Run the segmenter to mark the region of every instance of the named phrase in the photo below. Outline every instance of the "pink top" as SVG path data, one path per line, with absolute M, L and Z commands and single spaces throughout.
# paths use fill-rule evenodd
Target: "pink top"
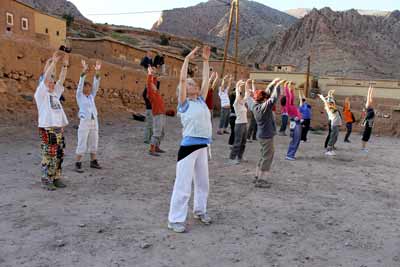
M 300 119 L 302 118 L 301 114 L 298 109 L 294 103 L 294 95 L 292 91 L 290 90 L 289 90 L 288 86 L 284 86 L 286 87 L 284 88 L 287 101 L 286 108 L 287 108 L 287 112 L 290 118 L 294 118 L 296 117 Z

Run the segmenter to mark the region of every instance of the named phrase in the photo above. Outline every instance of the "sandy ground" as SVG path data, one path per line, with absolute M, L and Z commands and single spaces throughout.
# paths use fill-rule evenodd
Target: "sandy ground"
M 175 175 L 176 157 L 180 135 L 180 126 L 176 118 L 168 118 L 167 138 L 163 147 L 169 152 L 161 158 L 152 158 L 146 154 L 146 147 L 142 142 L 143 124 L 129 119 L 102 123 L 99 158 L 104 166 L 104 170 L 88 170 L 88 161 L 84 166 L 88 171 L 83 174 L 73 172 L 76 129 L 68 126 L 65 173 L 68 188 L 54 192 L 43 191 L 40 186 L 40 161 L 37 131 L 31 127 L 0 127 L 0 266 L 53 266 L 152 266 L 315 266 L 400 267 L 400 139 L 373 137 L 368 155 L 359 152 L 359 135 L 353 135 L 354 144 L 338 143 L 338 157 L 326 159 L 321 148 L 323 136 L 310 134 L 310 143 L 301 144 L 296 162 L 286 162 L 284 157 L 289 139 L 277 136 L 272 189 L 255 189 L 252 184 L 253 172 L 258 156 L 258 143 L 248 144 L 246 152 L 249 163 L 233 167 L 225 165 L 228 155 L 227 136 L 217 137 L 212 150 L 214 157 L 210 163 L 210 183 L 209 212 L 215 222 L 210 226 L 202 226 L 190 216 L 187 234 L 175 234 L 166 229 L 168 206 Z

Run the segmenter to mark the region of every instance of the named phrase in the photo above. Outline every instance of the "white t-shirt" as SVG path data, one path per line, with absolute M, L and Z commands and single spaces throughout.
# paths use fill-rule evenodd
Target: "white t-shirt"
M 247 108 L 245 105 L 245 101 L 243 100 L 238 100 L 233 104 L 234 110 L 235 108 L 236 118 L 235 123 L 238 124 L 248 123 L 247 114 Z
M 218 94 L 220 98 L 221 106 L 222 107 L 230 107 L 230 102 L 228 93 L 228 89 L 225 89 L 223 92 L 222 88 L 219 88 L 219 90 Z
M 64 127 L 68 125 L 68 121 L 62 106 L 60 100 L 59 100 L 64 90 L 63 86 L 58 82 L 56 83 L 54 92 L 50 93 L 47 86 L 45 84 L 43 80 L 37 88 L 34 96 L 36 103 L 38 111 L 38 128 L 50 128 L 54 127 L 59 128 Z

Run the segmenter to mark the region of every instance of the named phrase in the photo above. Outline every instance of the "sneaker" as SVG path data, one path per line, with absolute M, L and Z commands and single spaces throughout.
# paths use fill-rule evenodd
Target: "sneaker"
M 230 165 L 239 165 L 240 163 L 241 162 L 237 159 L 233 159 L 235 160 L 230 159 L 227 164 Z
M 269 181 L 258 179 L 255 184 L 255 187 L 258 188 L 269 188 L 271 187 L 271 183 L 267 182 Z
M 80 162 L 76 162 L 75 165 L 75 171 L 79 173 L 83 173 L 84 171 L 82 169 L 82 163 Z
M 224 134 L 230 134 L 228 131 L 224 130 L 223 133 Z
M 90 168 L 101 169 L 103 168 L 99 165 L 97 160 L 94 160 L 90 162 Z
M 62 179 L 56 179 L 53 181 L 53 185 L 58 188 L 64 188 L 67 186 L 60 180 Z
M 351 143 L 351 141 L 349 140 L 344 140 L 345 143 Z
M 52 182 L 51 182 L 47 179 L 42 178 L 41 180 L 42 184 L 42 188 L 43 188 L 49 191 L 55 191 L 57 189 Z
M 294 161 L 297 159 L 293 157 L 286 156 L 286 160 L 290 161 Z
M 157 157 L 161 156 L 159 154 L 153 151 L 149 151 L 149 155 Z
M 155 152 L 160 153 L 165 153 L 167 152 L 163 150 L 158 147 L 156 147 L 155 150 Z
M 196 213 L 194 213 L 194 218 L 200 220 L 203 224 L 208 225 L 212 223 L 212 219 L 209 217 L 207 213 L 202 214 Z
M 168 225 L 168 229 L 169 229 L 177 233 L 184 233 L 186 229 L 185 230 L 185 226 L 184 223 L 170 223 L 169 221 Z
M 336 156 L 336 153 L 332 150 L 333 151 L 329 151 L 325 152 L 325 155 L 330 156 Z
M 363 151 L 361 152 L 367 153 L 370 151 L 366 148 L 364 148 L 360 150 Z

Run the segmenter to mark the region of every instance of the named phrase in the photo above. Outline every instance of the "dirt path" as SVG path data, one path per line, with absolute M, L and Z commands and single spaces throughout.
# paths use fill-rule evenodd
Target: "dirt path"
M 215 221 L 211 227 L 202 226 L 190 217 L 188 234 L 175 234 L 165 229 L 170 196 L 175 176 L 176 155 L 180 138 L 180 127 L 176 119 L 168 119 L 167 137 L 164 147 L 168 152 L 164 157 L 155 159 L 146 154 L 146 147 L 142 142 L 142 124 L 129 120 L 101 124 L 100 159 L 105 168 L 99 171 L 89 171 L 79 175 L 73 172 L 73 157 L 75 146 L 75 130 L 70 126 L 67 130 L 67 143 L 65 173 L 68 188 L 54 192 L 43 191 L 39 184 L 40 164 L 37 131 L 33 128 L 0 128 L 0 266 L 52 267 L 61 266 L 141 266 L 202 266 L 258 266 L 310 266 L 333 267 L 341 266 L 400 267 L 400 139 L 373 137 L 368 156 L 359 152 L 359 136 L 353 136 L 354 143 L 349 145 L 339 142 L 338 156 L 333 159 L 324 157 L 321 146 L 324 136 L 310 135 L 310 143 L 301 144 L 297 162 L 286 162 L 284 157 L 289 139 L 277 136 L 272 189 L 254 189 L 252 182 L 253 172 L 258 156 L 258 143 L 248 144 L 246 152 L 248 163 L 232 167 L 225 164 L 228 155 L 227 136 L 217 137 L 212 150 L 214 156 L 210 164 L 210 185 L 209 212 Z

